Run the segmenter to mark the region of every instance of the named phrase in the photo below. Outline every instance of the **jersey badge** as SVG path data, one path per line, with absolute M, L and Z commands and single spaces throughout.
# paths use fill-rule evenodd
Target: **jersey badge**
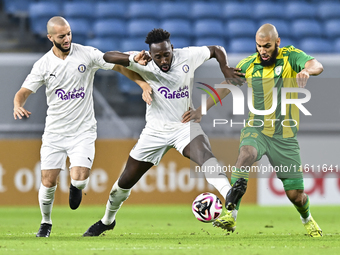
M 86 70 L 86 66 L 83 64 L 82 64 L 78 66 L 78 70 L 80 73 L 84 73 Z
M 277 76 L 281 74 L 282 70 L 282 66 L 278 66 L 274 68 L 276 69 L 274 71 Z
M 183 73 L 187 73 L 189 71 L 189 67 L 186 63 L 184 66 L 183 64 L 182 70 L 185 72 Z

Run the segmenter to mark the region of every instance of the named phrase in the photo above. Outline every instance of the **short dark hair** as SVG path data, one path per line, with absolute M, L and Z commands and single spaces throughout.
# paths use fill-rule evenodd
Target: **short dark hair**
M 159 43 L 165 41 L 169 41 L 170 43 L 170 33 L 165 30 L 164 30 L 161 28 L 155 28 L 147 34 L 145 42 L 147 45 L 148 43 L 150 47 L 152 43 Z

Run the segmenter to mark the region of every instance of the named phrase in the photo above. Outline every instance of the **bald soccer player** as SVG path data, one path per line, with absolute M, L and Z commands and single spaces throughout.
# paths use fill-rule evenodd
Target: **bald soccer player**
M 304 191 L 303 171 L 301 166 L 300 151 L 296 136 L 299 125 L 299 109 L 293 104 L 286 104 L 286 115 L 281 115 L 281 88 L 294 87 L 304 88 L 310 75 L 319 75 L 323 70 L 323 66 L 315 59 L 293 46 L 280 47 L 280 39 L 274 25 L 264 24 L 258 30 L 256 34 L 256 53 L 240 61 L 236 68 L 240 68 L 246 79 L 248 85 L 253 91 L 253 107 L 258 110 L 269 110 L 272 106 L 273 98 L 272 94 L 273 88 L 277 88 L 278 94 L 278 104 L 276 110 L 268 115 L 258 115 L 250 112 L 246 125 L 241 132 L 238 158 L 231 176 L 231 185 L 239 179 L 247 181 L 249 176 L 249 168 L 265 154 L 268 158 L 271 165 L 277 169 L 289 169 L 288 172 L 280 171 L 276 173 L 278 178 L 282 181 L 286 195 L 296 208 L 309 235 L 313 237 L 322 237 L 322 231 L 311 215 L 309 207 L 310 202 L 308 196 Z M 232 232 L 236 229 L 236 218 L 241 200 L 236 204 L 227 204 L 227 214 L 221 217 L 212 224 Z M 199 122 L 201 118 L 201 107 L 191 112 L 190 118 Z M 216 89 L 222 98 L 229 94 L 229 89 Z M 286 98 L 291 99 L 298 99 L 297 93 L 287 93 Z M 214 105 L 213 99 L 209 98 L 206 103 L 208 109 Z M 238 195 L 242 196 L 246 191 L 241 188 Z
M 93 104 L 93 82 L 95 72 L 99 69 L 112 69 L 123 74 L 141 86 L 149 86 L 138 74 L 119 65 L 115 65 L 104 61 L 102 52 L 95 48 L 72 43 L 72 33 L 69 23 L 62 17 L 57 16 L 50 19 L 47 24 L 47 36 L 53 45 L 52 49 L 36 62 L 14 99 L 14 119 L 21 119 L 30 116 L 31 112 L 25 109 L 24 105 L 29 95 L 35 92 L 45 83 L 48 109 L 40 154 L 41 154 L 41 183 L 38 196 L 42 219 L 37 237 L 49 237 L 52 226 L 51 214 L 57 182 L 57 178 L 61 170 L 66 170 L 66 157 L 70 158 L 70 175 L 71 179 L 69 199 L 69 206 L 74 210 L 78 208 L 82 198 L 82 191 L 88 183 L 95 152 L 95 142 L 97 135 Z

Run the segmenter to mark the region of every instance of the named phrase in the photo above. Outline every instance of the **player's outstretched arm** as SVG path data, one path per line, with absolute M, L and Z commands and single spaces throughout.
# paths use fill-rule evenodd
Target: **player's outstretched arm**
M 298 73 L 296 77 L 298 85 L 300 88 L 304 88 L 306 85 L 310 75 L 318 75 L 323 72 L 323 68 L 322 64 L 315 59 L 314 59 L 307 61 L 305 65 L 305 68 Z
M 129 60 L 130 55 L 128 54 L 117 51 L 108 51 L 110 52 L 106 52 L 103 57 L 106 62 L 111 63 L 118 64 L 126 67 L 130 65 L 130 58 Z M 134 61 L 135 62 L 141 65 L 147 65 L 148 62 L 151 61 L 151 57 L 144 50 L 132 56 Z
M 208 46 L 208 47 L 210 51 L 210 58 L 216 58 L 220 66 L 220 68 L 227 82 L 228 81 L 232 83 L 232 84 L 241 85 L 244 83 L 244 80 L 241 78 L 245 76 L 245 74 L 240 72 L 242 70 L 238 68 L 229 67 L 228 65 L 227 56 L 225 49 L 221 46 Z
M 142 89 L 143 90 L 142 97 L 145 102 L 149 105 L 151 105 L 152 100 L 151 96 L 152 92 L 152 88 L 151 87 L 139 74 L 124 67 L 120 65 L 115 65 L 112 69 L 122 74 L 139 85 Z
M 13 113 L 14 119 L 22 119 L 24 116 L 28 118 L 31 113 L 32 112 L 28 111 L 23 107 L 28 97 L 32 92 L 31 90 L 22 87 L 15 95 L 14 100 L 14 106 Z

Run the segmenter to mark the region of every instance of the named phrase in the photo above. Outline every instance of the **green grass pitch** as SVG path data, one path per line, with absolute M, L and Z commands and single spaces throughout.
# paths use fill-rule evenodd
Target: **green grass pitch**
M 0 254 L 80 254 L 84 255 L 113 254 L 149 254 L 169 254 L 173 255 L 182 254 L 233 254 L 299 254 L 311 255 L 316 254 L 340 254 L 340 222 L 339 218 L 340 206 L 311 206 L 313 216 L 323 230 L 324 234 L 323 238 L 312 238 L 307 236 L 304 228 L 294 207 L 262 207 L 251 205 L 242 205 L 238 217 L 237 229 L 234 233 L 230 234 L 207 223 L 202 223 L 195 219 L 191 211 L 191 204 L 187 205 L 170 205 L 148 206 L 126 205 L 122 207 L 117 216 L 117 224 L 114 230 L 107 232 L 104 236 L 96 237 L 81 237 L 89 226 L 101 218 L 104 212 L 105 206 L 82 206 L 75 211 L 73 211 L 67 207 L 55 206 L 52 213 L 53 221 L 52 235 L 48 238 L 35 238 L 40 222 L 40 212 L 38 207 L 0 207 Z

